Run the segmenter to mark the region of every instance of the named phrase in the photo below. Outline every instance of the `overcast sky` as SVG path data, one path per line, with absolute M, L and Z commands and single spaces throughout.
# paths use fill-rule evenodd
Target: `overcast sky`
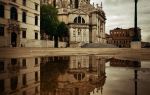
M 129 28 L 134 27 L 134 0 L 91 0 L 91 4 L 93 2 L 100 4 L 102 1 L 103 3 L 103 10 L 105 11 L 107 20 L 106 21 L 106 32 L 109 33 L 109 31 L 117 27 L 122 28 Z M 142 31 L 142 39 L 143 41 L 147 41 L 150 42 L 150 7 L 149 3 L 150 5 L 150 0 L 139 0 L 138 5 L 138 26 L 142 29 L 141 33 Z

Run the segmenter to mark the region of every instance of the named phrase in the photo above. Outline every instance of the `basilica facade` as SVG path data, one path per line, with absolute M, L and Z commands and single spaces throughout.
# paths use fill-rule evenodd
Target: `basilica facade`
M 101 5 L 90 4 L 90 0 L 41 0 L 41 4 L 51 4 L 57 8 L 58 10 L 58 17 L 59 21 L 61 21 L 65 22 L 66 25 L 68 25 L 70 37 L 69 36 L 70 47 L 79 47 L 85 44 L 90 43 L 106 43 L 105 34 L 105 27 L 106 19 L 105 14 L 102 8 L 102 2 Z

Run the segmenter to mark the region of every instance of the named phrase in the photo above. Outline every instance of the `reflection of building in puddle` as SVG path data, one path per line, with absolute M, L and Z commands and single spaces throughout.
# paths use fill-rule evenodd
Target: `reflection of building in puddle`
M 131 60 L 119 59 L 112 58 L 111 60 L 110 58 L 110 66 L 117 67 L 141 67 L 141 62 L 136 60 L 135 62 L 135 60 Z
M 132 60 L 118 59 L 113 58 L 111 59 L 110 60 L 110 66 L 117 67 L 134 67 L 134 95 L 137 95 L 138 91 L 138 70 L 141 70 L 139 69 L 141 66 L 141 61 L 139 60 Z
M 90 95 L 90 93 L 94 93 L 95 92 L 94 89 L 97 88 L 97 92 L 98 91 L 102 90 L 102 88 L 105 82 L 105 64 L 106 60 L 105 59 L 93 56 L 71 56 L 67 58 L 69 59 L 67 60 L 62 60 L 63 58 L 48 58 L 54 60 L 49 62 L 48 64 L 54 64 L 62 65 L 62 63 L 68 64 L 68 68 L 66 65 L 67 68 L 64 68 L 64 73 L 59 72 L 59 70 L 54 70 L 54 68 L 52 68 L 55 66 L 51 65 L 50 66 L 54 66 L 49 69 L 49 70 L 53 70 L 52 72 L 56 74 L 48 73 L 50 74 L 46 74 L 47 71 L 43 72 L 41 72 L 41 90 L 41 95 Z M 43 77 L 43 75 L 54 75 L 50 77 L 48 78 L 50 79 L 43 81 L 42 81 Z M 40 66 L 43 67 L 41 70 L 45 68 L 44 66 Z M 48 66 L 48 65 L 44 64 L 47 68 Z M 42 83 L 43 82 L 45 82 L 47 83 Z M 48 87 L 49 84 L 49 89 Z M 57 61 L 55 60 L 57 59 Z M 64 65 L 63 67 L 65 67 Z
M 40 59 L 38 58 L 21 58 L 15 59 L 17 58 L 13 58 L 9 59 L 0 59 L 0 95 L 39 95 L 40 93 Z

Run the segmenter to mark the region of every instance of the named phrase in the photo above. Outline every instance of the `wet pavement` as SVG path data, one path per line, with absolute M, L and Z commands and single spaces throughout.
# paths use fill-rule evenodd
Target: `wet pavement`
M 150 59 L 144 60 L 140 58 L 118 57 L 107 56 L 97 55 L 72 55 L 68 56 L 49 56 L 38 57 L 4 58 L 0 58 L 0 95 L 150 95 L 150 89 L 149 91 L 150 83 Z

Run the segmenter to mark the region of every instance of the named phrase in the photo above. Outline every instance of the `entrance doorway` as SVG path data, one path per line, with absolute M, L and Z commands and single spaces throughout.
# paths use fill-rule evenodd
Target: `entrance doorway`
M 12 47 L 17 47 L 17 34 L 14 32 L 12 32 L 11 35 L 11 43 Z

